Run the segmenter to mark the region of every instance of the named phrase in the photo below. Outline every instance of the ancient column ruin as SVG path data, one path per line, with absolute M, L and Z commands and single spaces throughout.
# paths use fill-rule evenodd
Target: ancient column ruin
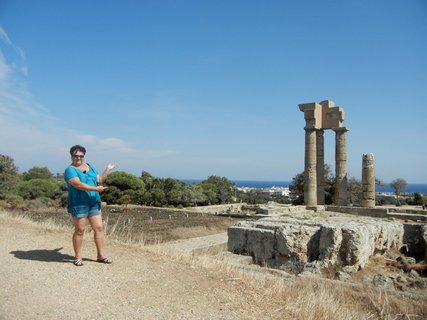
M 306 177 L 305 186 L 305 192 L 304 196 L 308 205 L 313 205 L 317 203 L 317 191 L 316 193 L 317 185 L 316 160 L 316 131 L 310 128 L 305 128 L 305 143 L 306 147 L 305 156 L 305 179 Z
M 342 107 L 335 107 L 335 103 L 329 100 L 326 100 L 319 103 L 311 103 L 299 104 L 300 111 L 304 112 L 304 116 L 306 123 L 305 128 L 305 179 L 304 200 L 306 205 L 323 205 L 325 196 L 324 165 L 324 129 L 332 129 L 336 134 L 336 152 L 335 156 L 336 162 L 336 184 L 335 205 L 344 206 L 348 204 L 347 187 L 347 162 L 346 139 L 346 132 L 350 131 L 341 124 L 346 116 Z
M 339 206 L 343 206 L 347 205 L 347 184 L 347 159 L 346 136 L 347 128 L 333 128 L 336 134 L 335 163 L 335 174 L 336 178 L 335 191 L 335 204 Z
M 363 154 L 362 161 L 362 196 L 361 205 L 362 207 L 373 208 L 375 207 L 375 186 L 374 163 L 374 158 L 373 154 Z
M 316 159 L 317 181 L 317 202 L 320 206 L 325 204 L 325 192 L 324 188 L 325 184 L 324 167 L 324 130 L 317 130 L 316 147 L 316 151 L 317 155 Z

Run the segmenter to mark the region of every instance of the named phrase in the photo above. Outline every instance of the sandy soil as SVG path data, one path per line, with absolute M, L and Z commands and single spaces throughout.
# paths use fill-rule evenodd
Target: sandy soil
M 106 241 L 107 251 L 114 260 L 113 265 L 105 265 L 95 262 L 95 248 L 90 233 L 85 236 L 83 251 L 85 259 L 83 267 L 76 267 L 72 264 L 73 254 L 70 230 L 51 226 L 46 226 L 0 213 L 0 320 L 13 319 L 278 319 L 282 317 L 276 311 L 282 309 L 279 301 L 270 300 L 266 301 L 262 298 L 262 289 L 257 290 L 223 272 L 212 269 L 196 268 L 183 262 L 171 261 L 164 256 L 157 255 L 140 246 L 120 244 L 110 239 Z

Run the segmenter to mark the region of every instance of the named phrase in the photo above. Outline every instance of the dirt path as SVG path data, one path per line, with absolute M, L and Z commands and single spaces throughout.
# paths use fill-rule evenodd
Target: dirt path
M 282 309 L 278 301 L 263 301 L 261 293 L 224 273 L 213 269 L 196 268 L 186 264 L 168 260 L 166 257 L 154 254 L 139 246 L 125 245 L 107 239 L 106 248 L 115 262 L 111 265 L 102 265 L 92 260 L 95 256 L 95 248 L 90 234 L 85 235 L 83 251 L 86 259 L 84 267 L 75 267 L 72 263 L 71 231 L 46 226 L 0 213 L 0 320 L 15 319 L 268 319 L 281 318 L 272 311 Z

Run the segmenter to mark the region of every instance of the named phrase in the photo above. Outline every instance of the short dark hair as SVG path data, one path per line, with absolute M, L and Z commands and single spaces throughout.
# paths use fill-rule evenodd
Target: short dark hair
M 72 155 L 72 156 L 78 151 L 84 152 L 82 153 L 84 154 L 86 153 L 86 149 L 83 146 L 79 145 L 75 145 L 70 148 L 70 155 Z

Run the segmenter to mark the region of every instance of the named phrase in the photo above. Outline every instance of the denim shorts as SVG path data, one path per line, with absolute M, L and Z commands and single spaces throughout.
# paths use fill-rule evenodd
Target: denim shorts
M 91 217 L 95 216 L 100 215 L 102 214 L 101 209 L 101 205 L 97 203 L 96 205 L 90 206 L 83 205 L 71 207 L 72 208 L 68 208 L 68 212 L 70 213 L 72 217 L 81 218 Z

